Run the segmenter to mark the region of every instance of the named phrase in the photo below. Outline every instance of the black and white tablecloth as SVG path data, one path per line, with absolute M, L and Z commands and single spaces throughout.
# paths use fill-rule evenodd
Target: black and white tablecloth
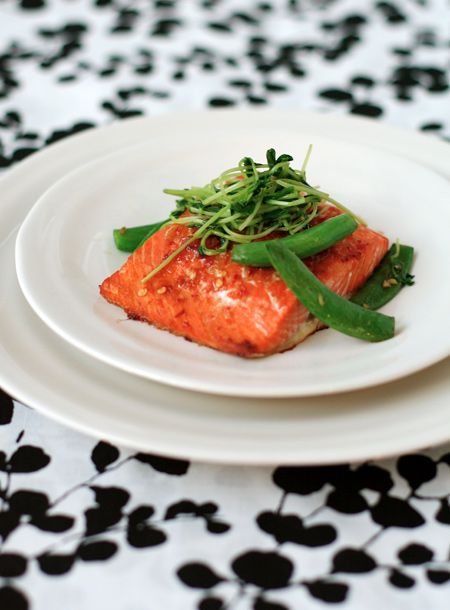
M 450 445 L 385 461 L 325 467 L 246 467 L 213 465 L 136 452 L 79 434 L 46 418 L 2 393 L 0 417 L 0 610 L 26 609 L 215 610 L 379 609 L 442 610 L 450 608 Z M 232 107 L 249 109 L 259 107 L 361 115 L 446 140 L 450 139 L 450 5 L 448 0 L 246 0 L 0 0 L 0 165 L 4 174 L 27 156 L 77 132 L 132 117 Z

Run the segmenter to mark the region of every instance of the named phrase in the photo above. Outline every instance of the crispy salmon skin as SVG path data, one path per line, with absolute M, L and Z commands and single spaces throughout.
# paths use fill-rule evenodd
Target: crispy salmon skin
M 155 275 L 143 283 L 143 279 L 196 233 L 194 228 L 178 224 L 169 224 L 150 237 L 141 247 L 132 254 L 121 268 L 103 282 L 100 288 L 101 295 L 111 303 L 123 309 L 128 317 L 143 321 L 202 345 L 230 354 L 247 358 L 266 356 L 292 348 L 318 329 L 325 327 L 297 299 L 274 269 L 244 266 L 231 260 L 231 250 L 212 256 L 199 255 L 197 240 L 191 243 Z M 387 238 L 361 225 L 354 233 L 322 252 L 303 260 L 309 269 L 330 289 L 348 299 L 369 277 L 387 252 L 389 244 Z M 317 224 L 342 212 L 331 204 L 311 225 Z M 272 239 L 280 235 L 268 235 Z

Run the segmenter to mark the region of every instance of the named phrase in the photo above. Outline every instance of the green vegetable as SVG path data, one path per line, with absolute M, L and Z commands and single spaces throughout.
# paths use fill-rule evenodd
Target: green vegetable
M 330 290 L 321 282 L 315 276 L 298 257 L 278 240 L 267 242 L 265 246 L 273 266 L 301 303 L 316 317 L 328 326 L 348 335 L 369 341 L 381 341 L 391 338 L 394 334 L 395 322 L 394 318 L 364 308 L 349 301 Z
M 358 223 L 354 218 L 346 214 L 342 214 L 325 221 L 298 234 L 281 238 L 281 242 L 292 251 L 300 258 L 305 258 L 313 255 L 327 248 L 351 234 L 358 228 Z M 235 262 L 251 266 L 270 267 L 271 263 L 265 245 L 279 240 L 269 240 L 262 242 L 253 242 L 246 244 L 240 244 L 233 247 L 231 260 Z
M 293 235 L 307 229 L 311 220 L 318 215 L 326 202 L 332 203 L 363 224 L 365 223 L 324 192 L 310 185 L 306 179 L 306 166 L 311 150 L 310 146 L 301 171 L 290 168 L 291 156 L 284 154 L 277 157 L 274 148 L 267 151 L 265 164 L 257 164 L 249 157 L 243 158 L 236 167 L 227 170 L 204 187 L 193 187 L 185 190 L 165 189 L 164 192 L 178 197 L 176 210 L 170 215 L 171 222 L 197 228 L 194 234 L 174 253 L 142 280 L 144 282 L 154 275 L 180 252 L 196 239 L 200 239 L 199 254 L 212 256 L 226 251 L 230 243 L 247 244 L 276 231 L 282 231 L 289 235 Z M 218 237 L 217 246 L 207 241 L 209 237 Z M 183 215 L 187 210 L 190 215 Z
M 402 245 L 395 243 L 383 259 L 381 263 L 361 289 L 350 299 L 352 302 L 372 310 L 376 310 L 384 305 L 394 297 L 399 292 L 403 285 L 413 285 L 413 277 L 409 273 L 412 263 L 414 252 L 413 247 Z
M 124 227 L 121 229 L 114 229 L 113 232 L 114 239 L 117 249 L 127 252 L 134 252 L 139 247 L 152 235 L 168 222 L 167 220 L 152 224 L 128 228 Z

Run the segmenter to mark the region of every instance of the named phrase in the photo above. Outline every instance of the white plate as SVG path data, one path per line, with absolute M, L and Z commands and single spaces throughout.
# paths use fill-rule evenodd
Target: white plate
M 182 388 L 227 395 L 276 397 L 317 395 L 365 388 L 413 373 L 450 355 L 450 334 L 442 332 L 442 322 L 450 310 L 450 293 L 446 284 L 435 280 L 446 276 L 450 254 L 448 231 L 450 224 L 450 182 L 433 171 L 403 157 L 363 146 L 315 135 L 246 125 L 244 145 L 238 143 L 243 126 L 238 122 L 234 125 L 217 125 L 213 129 L 187 124 L 182 132 L 156 144 L 152 137 L 145 143 L 96 160 L 67 175 L 43 195 L 24 222 L 17 238 L 16 254 L 18 278 L 24 294 L 36 313 L 59 335 L 88 354 L 129 373 Z M 136 321 L 127 320 L 122 311 L 99 296 L 98 285 L 126 262 L 127 255 L 114 250 L 112 228 L 150 223 L 166 218 L 175 206 L 174 198 L 163 194 L 164 187 L 179 188 L 201 186 L 247 155 L 263 161 L 268 147 L 292 154 L 301 168 L 310 141 L 314 150 L 308 166 L 308 179 L 366 219 L 372 228 L 383 231 L 391 239 L 414 246 L 417 253 L 414 268 L 417 284 L 405 290 L 382 311 L 396 317 L 397 329 L 394 339 L 373 345 L 330 330 L 318 333 L 294 349 L 265 359 L 245 360 L 211 350 Z M 440 219 L 432 224 L 432 231 L 424 231 L 424 220 Z M 220 148 L 211 148 L 211 142 L 221 142 Z
M 23 297 L 14 271 L 14 245 L 19 226 L 40 195 L 67 172 L 110 151 L 181 131 L 187 121 L 203 126 L 214 126 L 218 121 L 254 125 L 262 121 L 281 130 L 312 131 L 316 134 L 358 143 L 364 143 L 414 159 L 450 178 L 450 147 L 432 137 L 393 128 L 373 120 L 301 113 L 216 111 L 206 114 L 128 120 L 103 129 L 89 131 L 59 142 L 26 160 L 0 180 L 0 320 L 0 385 L 14 397 L 45 415 L 82 432 L 134 449 L 211 462 L 270 465 L 282 463 L 301 464 L 326 464 L 386 457 L 445 442 L 450 439 L 450 358 L 411 377 L 372 389 L 326 397 L 277 399 L 253 399 L 218 397 L 176 389 L 121 372 L 85 355 L 62 340 L 39 319 Z

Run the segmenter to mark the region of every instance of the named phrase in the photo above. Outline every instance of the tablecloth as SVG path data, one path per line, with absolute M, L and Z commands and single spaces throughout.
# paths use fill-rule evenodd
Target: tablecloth
M 91 438 L 57 423 L 2 393 L 0 416 L 0 608 L 10 610 L 34 609 L 215 610 L 379 609 L 384 608 L 445 610 L 450 601 L 450 444 L 386 460 L 328 466 L 296 466 L 280 464 L 268 467 L 211 464 L 128 450 L 100 438 Z M 5 175 L 25 157 L 77 132 L 133 117 L 224 108 L 270 108 L 363 116 L 446 140 L 450 138 L 450 6 L 447 0 L 395 0 L 388 2 L 345 0 L 134 0 L 0 0 L 0 165 Z

